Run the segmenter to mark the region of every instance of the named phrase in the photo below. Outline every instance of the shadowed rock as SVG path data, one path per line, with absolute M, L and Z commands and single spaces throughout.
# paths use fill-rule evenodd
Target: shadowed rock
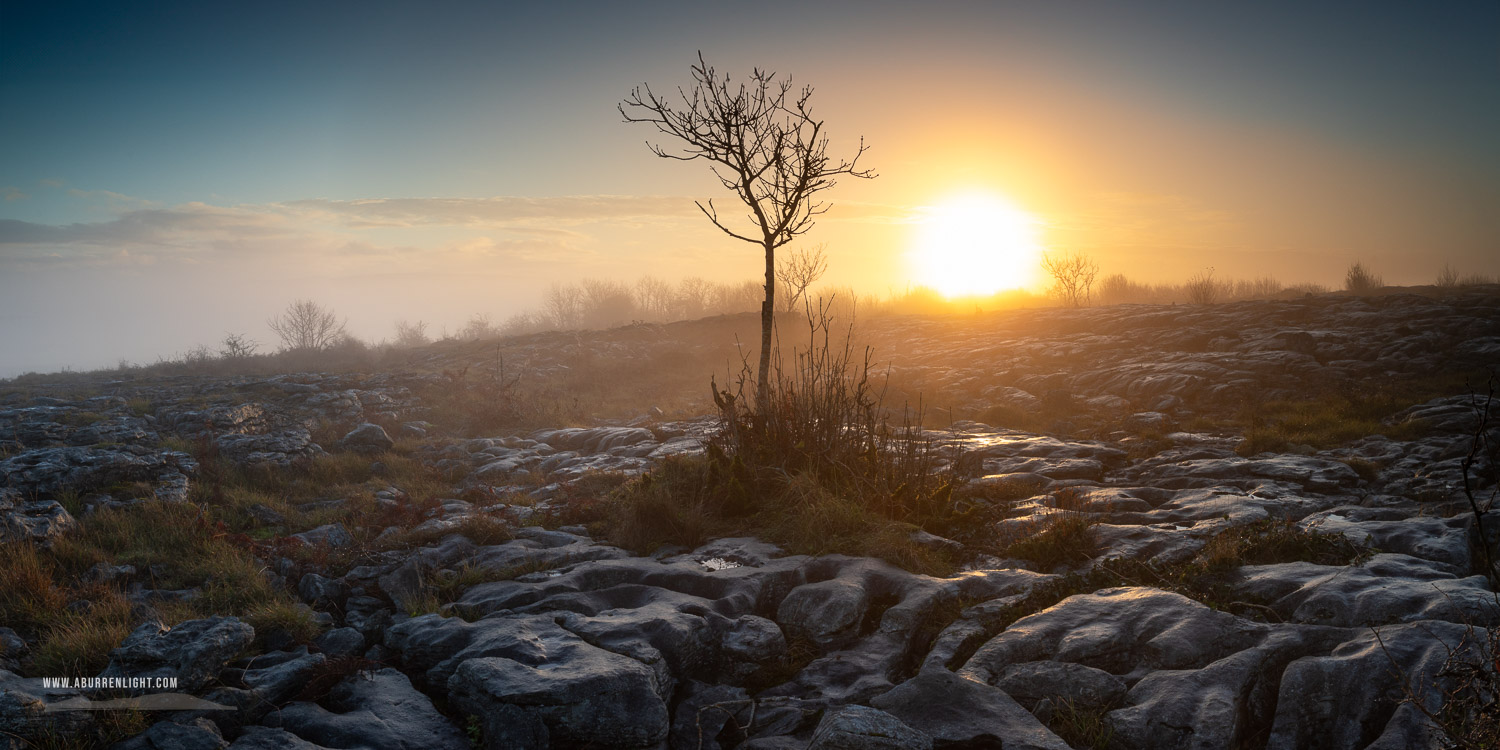
M 933 748 L 998 746 L 1011 750 L 1063 750 L 1069 746 L 1040 723 L 1035 717 L 1002 690 L 940 668 L 927 668 L 913 678 L 871 701 L 872 705 L 887 712 L 931 737 Z
M 303 702 L 291 704 L 267 716 L 267 723 L 281 728 L 307 741 L 330 748 L 369 748 L 373 750 L 465 750 L 470 746 L 463 734 L 435 709 L 430 699 L 415 690 L 404 674 L 394 669 L 386 668 L 370 673 L 354 674 L 337 685 L 325 701 L 326 706 Z
M 867 706 L 849 705 L 829 712 L 818 725 L 807 750 L 932 750 L 933 742 L 926 734 L 909 726 L 890 714 Z
M 635 659 L 595 647 L 546 618 L 538 617 L 512 622 L 525 630 L 514 634 L 505 656 L 487 656 L 464 659 L 446 685 L 451 699 L 464 710 L 482 719 L 487 748 L 542 748 L 558 745 L 594 745 L 624 748 L 648 748 L 662 741 L 668 732 L 668 713 L 655 672 Z
M 340 440 L 339 447 L 345 450 L 361 453 L 374 454 L 381 453 L 389 450 L 394 446 L 394 442 L 381 426 L 371 423 L 362 423 L 349 432 Z
M 183 692 L 195 692 L 209 684 L 227 662 L 250 644 L 254 637 L 254 628 L 234 617 L 217 617 L 183 622 L 170 628 L 155 622 L 148 622 L 136 628 L 110 655 L 109 663 L 100 677 L 135 678 L 174 677 L 178 679 L 177 689 Z

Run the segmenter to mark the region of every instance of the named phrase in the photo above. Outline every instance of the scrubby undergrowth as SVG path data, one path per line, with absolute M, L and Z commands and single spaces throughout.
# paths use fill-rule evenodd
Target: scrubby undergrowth
M 610 540 L 637 552 L 648 552 L 666 543 L 695 548 L 710 538 L 733 533 L 755 535 L 804 554 L 839 553 L 879 557 L 912 570 L 936 574 L 950 573 L 959 562 L 953 553 L 914 542 L 912 533 L 925 526 L 941 525 L 953 517 L 952 486 L 940 472 L 934 449 L 920 428 L 920 416 L 893 426 L 875 377 L 869 349 L 858 357 L 847 336 L 838 344 L 830 342 L 830 318 L 826 314 L 809 316 L 807 348 L 794 351 L 792 365 L 774 357 L 770 386 L 764 403 L 753 403 L 749 379 L 742 375 L 731 389 L 714 389 L 721 427 L 703 457 L 671 459 L 618 489 L 603 512 L 610 519 L 606 527 Z
M 93 675 L 106 665 L 109 652 L 136 626 L 151 619 L 170 625 L 195 618 L 234 615 L 253 625 L 261 642 L 269 638 L 305 643 L 320 631 L 312 609 L 267 576 L 266 563 L 284 557 L 339 575 L 376 551 L 435 542 L 438 534 L 395 533 L 377 541 L 366 529 L 392 526 L 405 530 L 419 523 L 449 486 L 405 454 L 411 446 L 401 444 L 379 458 L 384 472 L 376 477 L 370 457 L 352 453 L 325 454 L 294 468 L 245 467 L 219 457 L 206 442 L 193 446 L 201 468 L 188 502 L 143 501 L 126 508 L 104 508 L 85 513 L 77 494 L 61 499 L 79 524 L 44 547 L 13 543 L 0 547 L 0 621 L 39 642 L 22 666 L 27 675 Z M 330 524 L 344 524 L 353 541 L 349 546 L 306 544 L 288 535 Z M 459 530 L 490 544 L 510 538 L 509 525 L 480 517 Z M 404 489 L 403 503 L 380 505 L 373 494 L 396 483 Z M 110 571 L 128 565 L 134 572 Z

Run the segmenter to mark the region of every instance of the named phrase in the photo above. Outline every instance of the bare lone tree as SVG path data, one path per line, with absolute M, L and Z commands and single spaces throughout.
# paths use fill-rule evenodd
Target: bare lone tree
M 282 314 L 267 321 L 268 326 L 278 335 L 284 351 L 315 352 L 328 350 L 339 344 L 345 338 L 345 322 L 341 320 L 331 311 L 310 300 L 297 300 L 289 305 Z
M 824 244 L 820 244 L 810 249 L 803 249 L 791 252 L 779 262 L 776 277 L 786 288 L 786 310 L 790 312 L 795 311 L 798 303 L 804 296 L 808 288 L 820 278 L 827 271 L 827 261 L 824 255 Z
M 815 217 L 826 212 L 830 204 L 816 200 L 816 194 L 833 187 L 840 174 L 869 179 L 876 176 L 871 170 L 855 168 L 859 158 L 867 149 L 862 138 L 853 159 L 832 161 L 826 153 L 829 141 L 821 120 L 814 119 L 809 103 L 814 88 L 805 85 L 795 94 L 790 77 L 778 80 L 775 73 L 754 68 L 748 82 L 732 85 L 727 74 L 720 76 L 700 52 L 691 72 L 693 82 L 688 89 L 678 88 L 678 99 L 658 97 L 647 84 L 638 87 L 617 107 L 626 122 L 653 124 L 659 132 L 681 141 L 673 151 L 648 141 L 648 147 L 659 157 L 685 161 L 708 160 L 715 177 L 747 207 L 750 229 L 737 231 L 722 221 L 712 200 L 695 203 L 713 224 L 731 237 L 763 247 L 765 259 L 765 294 L 761 309 L 762 330 L 757 382 L 757 411 L 767 408 L 769 365 L 775 313 L 776 250 L 812 228 Z
M 1050 292 L 1065 304 L 1074 307 L 1080 307 L 1088 304 L 1092 296 L 1092 289 L 1098 270 L 1098 264 L 1082 253 L 1077 253 L 1055 256 L 1043 253 L 1042 267 L 1055 280 Z

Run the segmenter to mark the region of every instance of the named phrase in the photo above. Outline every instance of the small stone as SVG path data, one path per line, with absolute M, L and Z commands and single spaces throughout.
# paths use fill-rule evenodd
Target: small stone
M 849 705 L 828 712 L 819 723 L 808 746 L 808 750 L 929 750 L 934 746 L 931 737 L 909 726 L 890 714 L 877 709 L 858 705 Z
M 393 447 L 394 442 L 381 426 L 371 423 L 363 423 L 345 435 L 339 443 L 339 447 L 346 450 L 362 453 L 381 453 L 389 450 Z
M 308 531 L 291 535 L 287 538 L 296 539 L 311 546 L 325 545 L 335 548 L 346 547 L 353 544 L 353 538 L 341 522 L 318 527 Z

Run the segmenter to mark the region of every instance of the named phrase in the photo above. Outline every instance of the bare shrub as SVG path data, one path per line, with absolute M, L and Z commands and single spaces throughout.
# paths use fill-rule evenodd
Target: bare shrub
M 334 312 L 310 300 L 296 300 L 281 315 L 268 320 L 268 326 L 280 338 L 283 351 L 298 352 L 321 352 L 335 347 L 345 335 L 345 321 L 338 318 Z
M 692 545 L 712 536 L 746 533 L 771 540 L 801 554 L 841 553 L 875 556 L 910 569 L 945 575 L 953 569 L 947 554 L 912 542 L 910 523 L 938 530 L 952 522 L 951 486 L 940 477 L 935 453 L 920 427 L 920 415 L 893 426 L 883 405 L 884 388 L 872 374 L 870 349 L 858 350 L 832 329 L 828 303 L 821 300 L 808 317 L 808 348 L 793 347 L 793 363 L 783 366 L 779 345 L 774 351 L 769 409 L 754 404 L 756 381 L 748 353 L 731 388 L 713 386 L 722 422 L 705 456 L 673 458 L 621 487 L 611 499 L 607 532 L 613 543 L 645 551 L 663 543 Z
M 636 319 L 636 305 L 630 288 L 622 282 L 612 280 L 584 279 L 581 283 L 581 311 L 580 322 L 582 327 L 594 329 L 608 328 L 626 324 Z
M 493 324 L 488 314 L 482 313 L 477 313 L 471 316 L 459 333 L 459 338 L 470 341 L 478 341 L 496 337 L 501 333 L 498 327 Z
M 826 318 L 828 325 L 840 328 L 852 334 L 858 317 L 870 305 L 861 301 L 852 288 L 845 287 L 823 291 L 815 301 L 810 300 L 806 308 Z
M 419 320 L 414 323 L 410 323 L 404 320 L 395 322 L 396 337 L 394 345 L 401 348 L 411 348 L 428 344 L 431 340 L 427 333 L 427 324 Z
M 1500 627 L 1483 628 L 1466 621 L 1464 634 L 1456 645 L 1440 641 L 1448 655 L 1436 674 L 1419 676 L 1415 681 L 1401 669 L 1376 630 L 1372 631 L 1399 677 L 1403 700 L 1419 711 L 1442 736 L 1443 747 L 1479 750 L 1500 747 Z M 1484 397 L 1472 396 L 1475 425 L 1468 452 L 1462 461 L 1463 492 L 1472 512 L 1488 578 L 1493 586 L 1500 586 L 1500 569 L 1496 566 L 1484 521 L 1500 496 L 1500 483 L 1492 476 L 1488 478 L 1492 484 L 1488 498 L 1478 499 L 1481 467 L 1493 475 L 1500 453 L 1493 424 L 1495 397 L 1495 378 L 1492 373 Z M 1441 704 L 1434 706 L 1429 697 L 1435 694 L 1441 696 Z M 1500 593 L 1494 599 L 1496 610 L 1500 612 Z
M 1053 279 L 1054 283 L 1050 290 L 1050 294 L 1066 305 L 1076 307 L 1087 305 L 1090 301 L 1095 278 L 1099 270 L 1097 263 L 1081 252 L 1055 256 L 1044 253 L 1042 261 L 1043 268 Z
M 1436 286 L 1448 289 L 1471 286 L 1486 285 L 1495 283 L 1495 278 L 1481 273 L 1462 274 L 1455 268 L 1446 263 L 1435 281 Z
M 1500 589 L 1500 567 L 1497 567 L 1484 525 L 1485 517 L 1500 498 L 1500 454 L 1500 431 L 1493 429 L 1496 379 L 1491 373 L 1483 401 L 1474 394 L 1471 406 L 1474 412 L 1475 428 L 1470 441 L 1470 448 L 1460 465 L 1463 478 L 1463 491 L 1472 513 L 1486 564 L 1486 574 L 1495 588 Z M 1489 497 L 1482 502 L 1476 496 L 1482 483 L 1481 470 L 1490 474 L 1491 491 Z
M 808 289 L 823 276 L 827 269 L 827 261 L 824 255 L 825 243 L 821 243 L 812 248 L 795 250 L 783 257 L 777 267 L 777 278 L 785 287 L 785 311 L 796 311 Z
M 1447 653 L 1444 663 L 1432 674 L 1419 675 L 1414 679 L 1402 667 L 1387 647 L 1378 629 L 1371 630 L 1397 677 L 1403 702 L 1415 708 L 1439 735 L 1439 746 L 1461 750 L 1489 750 L 1500 746 L 1500 628 L 1485 629 L 1468 622 L 1463 635 L 1454 644 L 1433 636 Z
M 1235 299 L 1264 299 L 1274 297 L 1282 291 L 1284 285 L 1272 276 L 1263 276 L 1250 280 L 1236 280 L 1232 282 L 1224 282 L 1230 296 Z
M 935 456 L 921 433 L 920 418 L 893 427 L 885 417 L 884 388 L 872 380 L 872 350 L 856 353 L 851 341 L 852 319 L 839 342 L 833 337 L 832 301 L 819 300 L 808 321 L 806 348 L 793 353 L 795 361 L 788 369 L 774 356 L 771 409 L 752 412 L 744 393 L 749 377 L 744 372 L 733 391 L 716 389 L 714 396 L 724 424 L 720 444 L 726 454 L 759 469 L 811 474 L 822 487 L 845 496 L 859 498 L 869 509 L 900 520 L 927 515 L 939 483 L 935 476 Z
M 1383 278 L 1369 270 L 1360 261 L 1354 261 L 1346 271 L 1344 286 L 1346 291 L 1356 294 L 1367 294 L 1377 290 L 1384 286 Z
M 1169 285 L 1159 284 L 1146 284 L 1133 281 L 1122 274 L 1113 274 L 1099 283 L 1098 298 L 1102 304 L 1163 304 L 1174 301 L 1179 295 L 1179 290 Z
M 1214 268 L 1209 267 L 1197 273 L 1189 279 L 1185 286 L 1190 301 L 1196 304 L 1212 304 L 1218 299 L 1220 292 L 1220 285 L 1213 279 Z
M 1130 281 L 1125 275 L 1116 273 L 1106 277 L 1099 283 L 1099 300 L 1105 304 L 1119 304 L 1133 301 L 1135 289 L 1138 285 Z
M 219 353 L 222 358 L 234 360 L 243 359 L 253 356 L 258 348 L 258 343 L 243 334 L 233 333 L 226 333 Z
M 550 329 L 549 322 L 543 313 L 523 312 L 510 316 L 500 327 L 500 333 L 505 336 L 514 336 L 528 334 Z

